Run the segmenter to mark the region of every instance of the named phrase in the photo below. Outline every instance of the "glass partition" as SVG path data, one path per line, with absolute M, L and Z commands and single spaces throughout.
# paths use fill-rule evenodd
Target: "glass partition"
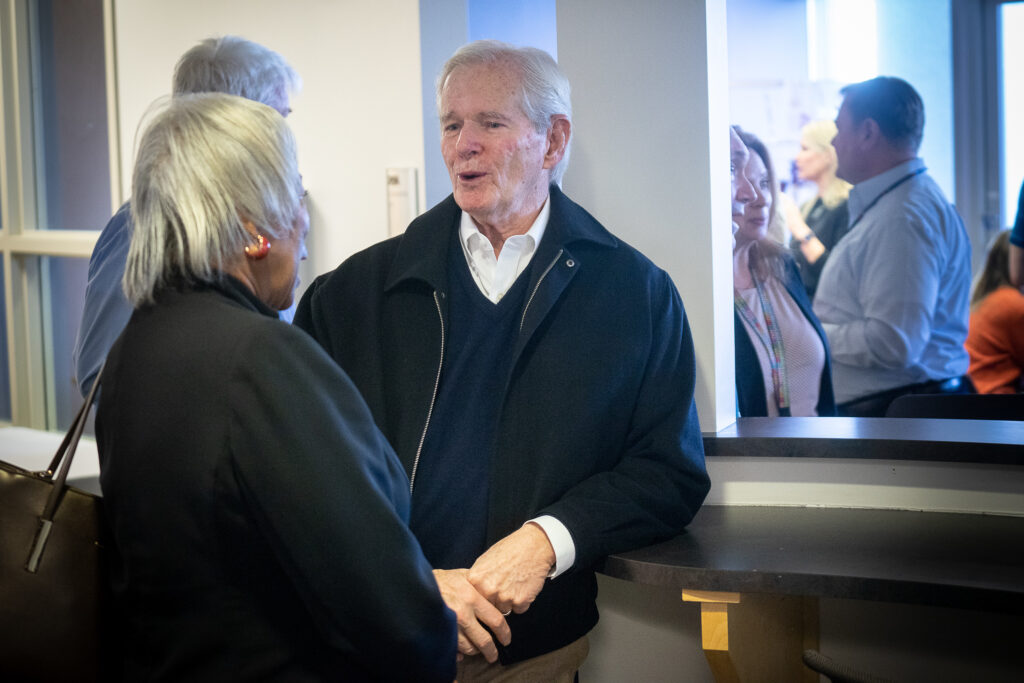
M 1024 2 L 1006 2 L 999 7 L 999 27 L 1001 53 L 998 57 L 1000 74 L 1002 153 L 1003 218 L 1001 225 L 1012 226 L 1016 216 L 1019 193 L 1024 177 L 1024 129 L 1018 123 L 1024 119 L 1024 43 L 1021 39 L 1024 34 Z

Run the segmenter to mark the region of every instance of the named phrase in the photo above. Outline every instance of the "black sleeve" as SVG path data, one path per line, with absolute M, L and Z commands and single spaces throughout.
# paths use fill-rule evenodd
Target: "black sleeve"
M 576 547 L 576 566 L 589 566 L 609 554 L 647 545 L 679 533 L 690 521 L 702 503 L 710 487 L 704 459 L 703 443 L 694 400 L 696 369 L 692 338 L 681 299 L 667 275 L 660 273 L 648 303 L 651 309 L 652 342 L 639 396 L 631 408 L 633 416 L 625 452 L 612 470 L 597 474 L 570 488 L 561 499 L 537 513 L 552 515 L 569 529 Z
M 319 335 L 323 333 L 315 326 L 313 307 L 313 299 L 319 289 L 329 274 L 325 274 L 318 277 L 313 281 L 303 294 L 296 309 L 293 320 L 293 324 L 307 333 L 323 346 L 323 342 Z
M 271 545 L 326 640 L 389 680 L 452 681 L 455 676 L 456 636 L 454 616 L 441 599 L 429 565 L 406 524 L 409 506 L 408 480 L 393 451 L 374 424 L 368 408 L 348 378 L 307 336 L 282 323 L 274 323 L 244 342 L 238 352 L 243 360 L 231 378 L 232 414 L 230 443 L 236 480 L 256 524 Z

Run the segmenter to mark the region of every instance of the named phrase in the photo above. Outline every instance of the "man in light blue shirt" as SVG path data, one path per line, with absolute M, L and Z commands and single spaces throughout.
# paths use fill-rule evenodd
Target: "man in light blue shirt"
M 970 389 L 963 376 L 969 364 L 964 345 L 967 329 L 970 276 L 970 244 L 961 219 L 917 156 L 924 125 L 923 101 L 911 85 L 898 78 L 880 77 L 843 88 L 844 101 L 836 120 L 838 132 L 833 142 L 838 158 L 838 176 L 854 184 L 849 198 L 850 232 L 837 244 L 823 271 L 814 302 L 814 311 L 821 321 L 831 346 L 836 397 L 840 415 L 883 416 L 891 400 L 908 393 L 956 393 Z
M 299 88 L 299 77 L 279 54 L 263 46 L 236 36 L 225 36 L 203 40 L 184 54 L 176 66 L 173 79 L 173 95 L 207 92 L 220 92 L 241 96 L 270 106 L 286 117 L 290 111 L 290 95 Z M 121 288 L 132 231 L 130 207 L 126 202 L 111 219 L 101 233 L 90 259 L 83 314 L 72 356 L 79 388 L 83 396 L 87 395 L 110 349 L 125 327 L 133 310 Z

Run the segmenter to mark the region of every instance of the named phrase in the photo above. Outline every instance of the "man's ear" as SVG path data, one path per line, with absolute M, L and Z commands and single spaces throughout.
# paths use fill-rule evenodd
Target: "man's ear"
M 568 146 L 571 135 L 571 122 L 564 116 L 560 115 L 552 116 L 551 125 L 547 132 L 547 146 L 543 168 L 550 169 L 557 165 L 563 157 Z
M 882 138 L 882 133 L 876 120 L 870 118 L 866 118 L 859 124 L 858 137 L 864 147 L 869 148 L 875 146 Z

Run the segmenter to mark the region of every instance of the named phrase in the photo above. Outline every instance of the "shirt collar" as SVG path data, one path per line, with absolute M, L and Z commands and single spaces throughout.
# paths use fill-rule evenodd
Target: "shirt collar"
M 852 188 L 848 199 L 849 215 L 851 221 L 855 220 L 875 201 L 894 184 L 906 176 L 924 168 L 924 161 L 920 158 L 913 158 L 856 185 Z
M 491 249 L 491 255 L 493 252 L 489 240 L 482 234 L 470 215 L 462 210 L 459 231 L 460 240 L 466 254 L 472 254 L 478 252 L 482 249 Z M 524 251 L 532 252 L 540 243 L 547 226 L 550 214 L 550 200 L 546 198 L 541 210 L 528 231 L 524 234 L 510 237 L 505 241 L 525 242 Z

